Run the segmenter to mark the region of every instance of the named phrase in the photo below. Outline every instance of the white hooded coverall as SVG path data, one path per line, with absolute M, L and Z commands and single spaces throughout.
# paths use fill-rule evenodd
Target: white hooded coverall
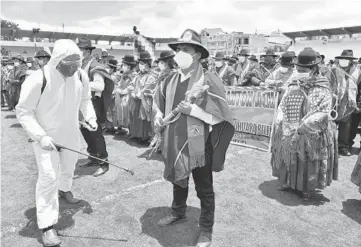
M 80 148 L 80 134 L 78 116 L 80 110 L 86 121 L 97 118 L 96 117 L 92 103 L 88 77 L 85 72 L 80 69 L 71 77 L 65 79 L 56 68 L 60 61 L 69 55 L 78 54 L 82 59 L 82 54 L 76 44 L 71 40 L 59 40 L 55 42 L 53 53 L 49 62 L 44 68 L 45 75 L 47 83 L 42 95 L 41 88 L 43 84 L 43 74 L 41 70 L 35 71 L 23 82 L 19 102 L 16 108 L 16 113 L 18 120 L 28 134 L 34 141 L 33 146 L 36 158 L 38 169 L 38 178 L 36 186 L 36 202 L 38 227 L 42 229 L 56 224 L 58 220 L 59 212 L 58 190 L 66 192 L 71 190 L 75 166 L 78 159 L 78 154 L 66 150 L 56 151 L 47 151 L 41 148 L 39 141 L 46 135 L 52 137 L 55 143 L 77 150 Z M 79 74 L 81 72 L 81 82 Z

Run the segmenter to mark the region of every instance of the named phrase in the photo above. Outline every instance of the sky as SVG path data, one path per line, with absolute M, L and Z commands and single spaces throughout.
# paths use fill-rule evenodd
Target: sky
M 62 23 L 64 23 L 64 32 L 118 35 L 133 33 L 132 29 L 135 25 L 141 33 L 150 37 L 179 37 L 185 29 L 190 28 L 198 32 L 205 28 L 220 28 L 224 31 L 229 32 L 235 31 L 247 33 L 259 33 L 268 34 L 278 29 L 283 32 L 361 25 L 361 0 L 339 0 L 317 1 L 306 0 L 300 1 L 285 0 L 273 1 L 230 1 L 224 0 L 214 1 L 210 0 L 188 1 L 7 1 L 1 0 L 1 18 L 15 22 L 23 29 L 40 28 L 44 31 L 63 31 Z

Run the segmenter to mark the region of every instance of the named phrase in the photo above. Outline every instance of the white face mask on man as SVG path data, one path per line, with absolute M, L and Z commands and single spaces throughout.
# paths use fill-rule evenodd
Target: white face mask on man
M 286 73 L 287 72 L 289 68 L 287 67 L 280 67 L 280 72 L 282 73 Z
M 246 61 L 246 57 L 244 56 L 239 56 L 239 60 L 242 64 L 243 63 Z
M 339 62 L 340 67 L 344 68 L 348 67 L 348 66 L 350 62 L 349 60 L 344 59 L 340 59 Z
M 222 61 L 215 61 L 215 66 L 218 68 L 222 67 L 223 63 Z
M 10 69 L 13 69 L 15 67 L 12 65 L 8 65 L 9 70 Z
M 14 62 L 14 66 L 16 67 L 20 65 L 20 63 L 18 62 Z
M 193 63 L 193 56 L 189 54 L 182 51 L 178 51 L 174 58 L 174 59 L 178 65 L 181 69 L 188 69 Z
M 164 63 L 162 62 L 160 62 L 158 66 L 161 71 L 164 71 L 165 69 L 166 68 Z
M 141 72 L 145 72 L 146 68 L 146 65 L 144 64 L 139 64 L 139 69 Z
M 32 63 L 27 63 L 27 65 L 30 69 L 32 67 Z

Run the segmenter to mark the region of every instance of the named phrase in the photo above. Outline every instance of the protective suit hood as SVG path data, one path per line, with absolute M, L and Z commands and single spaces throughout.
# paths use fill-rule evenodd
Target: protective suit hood
M 69 39 L 60 39 L 55 42 L 53 52 L 49 61 L 47 65 L 48 65 L 49 68 L 53 68 L 55 69 L 58 65 L 60 61 L 67 57 L 67 56 L 76 54 L 80 56 L 80 60 L 84 59 L 82 53 L 75 42 Z

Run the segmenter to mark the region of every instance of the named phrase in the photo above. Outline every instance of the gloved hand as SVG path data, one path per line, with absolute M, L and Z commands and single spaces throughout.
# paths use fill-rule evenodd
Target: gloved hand
M 42 148 L 43 149 L 48 151 L 52 151 L 57 150 L 54 144 L 54 142 L 52 138 L 48 136 L 43 136 L 41 140 L 40 141 L 40 145 Z
M 97 124 L 95 119 L 90 119 L 92 120 L 87 121 L 89 122 L 83 123 L 83 127 L 84 127 L 90 131 L 92 131 L 92 132 L 97 130 L 98 128 L 98 124 Z

